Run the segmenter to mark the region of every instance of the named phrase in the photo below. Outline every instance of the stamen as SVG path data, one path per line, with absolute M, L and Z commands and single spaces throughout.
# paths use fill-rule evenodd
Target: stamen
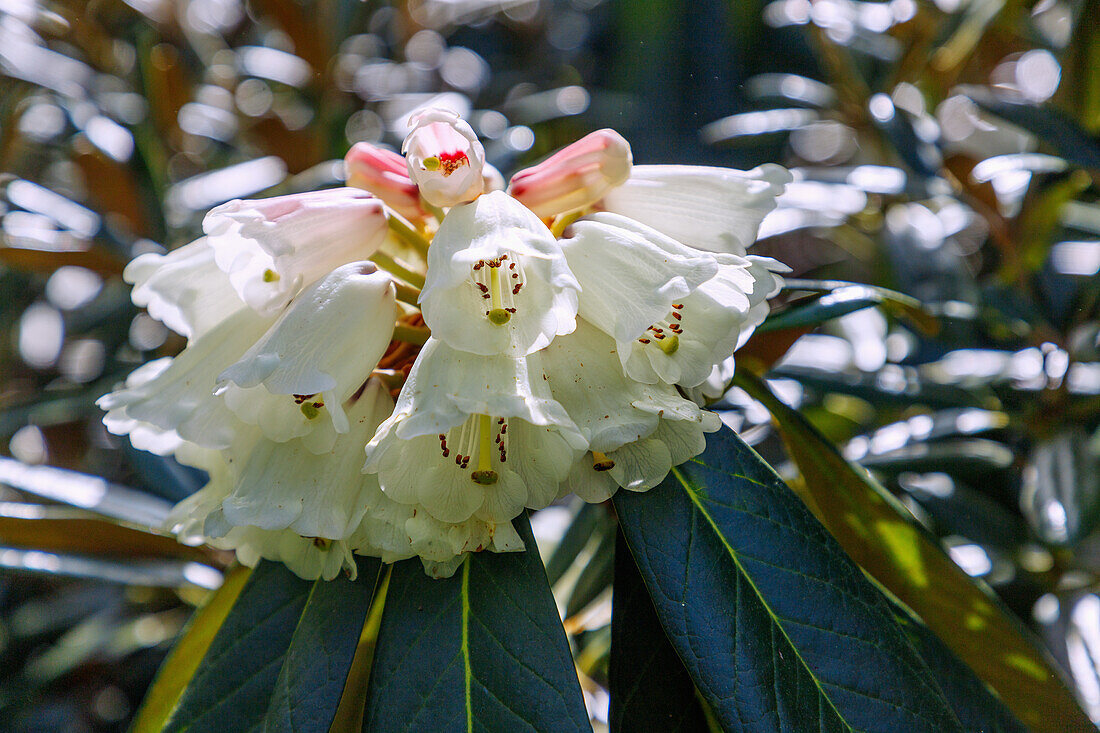
M 512 315 L 517 312 L 515 300 L 526 284 L 522 263 L 517 261 L 514 254 L 506 253 L 495 259 L 480 260 L 472 266 L 472 281 L 482 299 L 486 301 L 484 313 L 488 320 L 495 325 L 502 325 L 509 322 Z M 507 270 L 503 270 L 506 264 Z
M 607 471 L 614 467 L 615 462 L 602 452 L 596 451 L 592 451 L 593 461 L 593 468 L 597 471 Z
M 679 345 L 679 336 L 684 333 L 682 322 L 683 315 L 680 311 L 684 305 L 679 303 L 672 303 L 668 317 L 648 327 L 644 336 L 637 339 L 639 343 L 646 345 L 655 342 L 662 352 L 670 356 L 678 351 Z

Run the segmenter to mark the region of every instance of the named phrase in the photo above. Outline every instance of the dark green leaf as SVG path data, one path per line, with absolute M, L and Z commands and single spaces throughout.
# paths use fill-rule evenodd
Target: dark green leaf
M 727 428 L 708 437 L 706 452 L 672 472 L 662 485 L 644 494 L 621 492 L 615 498 L 621 525 L 669 638 L 722 725 L 729 730 L 789 731 L 957 731 L 962 730 L 931 674 L 894 619 L 888 603 L 771 468 Z
M 589 731 L 590 726 L 567 643 L 526 516 L 521 516 L 515 523 L 529 550 L 522 553 L 473 553 L 450 579 L 434 580 L 426 576 L 418 560 L 404 561 L 393 566 L 367 694 L 364 731 L 382 733 L 401 731 Z
M 315 583 L 293 636 L 279 675 L 264 724 L 264 732 L 327 732 L 335 716 L 373 596 L 381 564 L 377 558 L 358 557 L 358 578 L 354 582 L 344 577 Z
M 786 310 L 770 316 L 759 328 L 766 331 L 813 326 L 868 307 L 881 307 L 889 313 L 905 320 L 924 333 L 935 334 L 940 326 L 938 319 L 926 310 L 919 301 L 902 293 L 880 287 L 842 281 L 790 279 L 785 283 L 784 289 L 788 291 L 809 291 L 825 293 L 821 297 L 804 304 L 796 303 Z
M 610 660 L 610 729 L 616 733 L 632 733 L 649 731 L 664 733 L 690 732 L 706 730 L 706 719 L 696 694 L 694 683 L 664 633 L 647 590 L 621 535 L 616 548 L 612 624 L 612 642 Z
M 937 541 L 914 522 L 911 514 L 863 469 L 848 462 L 797 412 L 778 400 L 762 382 L 741 371 L 735 382 L 767 407 L 782 430 L 787 449 L 802 474 L 807 500 L 817 507 L 821 519 L 847 552 L 866 572 L 915 613 L 1004 700 L 1013 713 L 1035 731 L 1087 730 L 1090 724 L 1045 653 L 1030 637 L 1024 626 L 985 589 L 948 558 Z
M 254 571 L 219 631 L 164 729 L 170 732 L 228 731 L 243 732 L 258 729 L 262 724 L 281 665 L 314 584 L 301 579 L 280 563 L 263 561 Z

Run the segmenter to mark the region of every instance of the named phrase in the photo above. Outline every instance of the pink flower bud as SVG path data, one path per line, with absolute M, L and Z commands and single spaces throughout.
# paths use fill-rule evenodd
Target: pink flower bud
M 347 185 L 369 191 L 408 220 L 417 221 L 426 217 L 427 213 L 421 205 L 420 194 L 416 184 L 408 175 L 405 159 L 397 153 L 365 142 L 359 142 L 352 147 L 345 157 Z
M 406 156 L 408 175 L 419 187 L 420 194 L 430 205 L 446 207 L 469 202 L 483 192 L 484 150 L 472 128 L 454 112 L 446 109 L 432 108 L 415 115 L 411 120 L 412 128 L 405 140 L 402 150 Z
M 512 176 L 508 192 L 542 218 L 578 210 L 596 203 L 611 189 L 622 184 L 629 178 L 632 162 L 630 145 L 621 135 L 610 129 L 604 129 L 592 133 L 559 151 L 538 165 L 523 170 Z

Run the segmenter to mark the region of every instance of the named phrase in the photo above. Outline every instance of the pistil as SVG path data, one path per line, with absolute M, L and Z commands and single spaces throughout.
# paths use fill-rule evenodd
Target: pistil
M 512 315 L 504 308 L 499 266 L 489 265 L 490 283 L 491 309 L 488 315 L 489 321 L 496 325 L 502 325 L 508 322 Z
M 492 446 L 491 436 L 492 432 L 491 417 L 486 414 L 477 415 L 478 419 L 477 429 L 479 434 L 478 458 L 477 469 L 471 473 L 471 477 L 474 482 L 483 485 L 495 484 L 498 479 L 497 473 L 492 470 L 490 461 Z

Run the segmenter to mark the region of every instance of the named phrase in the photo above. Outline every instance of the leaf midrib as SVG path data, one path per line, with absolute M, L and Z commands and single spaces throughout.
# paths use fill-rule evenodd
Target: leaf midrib
M 750 575 L 741 563 L 738 554 L 726 539 L 686 478 L 676 466 L 670 470 L 684 489 L 692 503 L 706 520 L 714 534 L 726 549 L 738 571 L 746 581 L 771 619 L 774 627 L 778 630 L 818 690 L 819 694 L 828 704 L 846 730 L 855 733 L 856 729 L 846 720 L 825 690 L 821 681 L 813 671 L 787 633 L 778 616 L 770 606 Z

